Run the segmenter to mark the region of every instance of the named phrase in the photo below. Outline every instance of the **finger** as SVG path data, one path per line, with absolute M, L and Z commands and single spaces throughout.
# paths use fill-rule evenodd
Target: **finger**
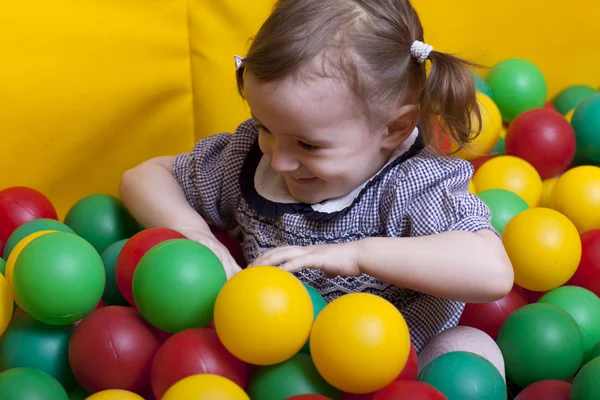
M 304 268 L 321 269 L 321 267 L 317 261 L 317 256 L 313 253 L 305 253 L 286 262 L 280 265 L 280 268 L 289 272 L 293 272 Z
M 256 266 L 257 265 L 267 265 L 278 266 L 288 261 L 298 257 L 306 253 L 305 249 L 301 247 L 294 247 L 285 247 L 279 248 L 269 252 L 267 252 L 257 258 L 252 264 Z

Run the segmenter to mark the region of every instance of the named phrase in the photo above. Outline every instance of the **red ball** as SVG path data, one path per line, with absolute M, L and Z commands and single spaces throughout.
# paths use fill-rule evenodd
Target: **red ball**
M 240 267 L 244 267 L 247 265 L 243 253 L 240 242 L 227 231 L 220 230 L 214 227 L 211 227 L 211 231 L 218 241 L 222 244 L 227 248 L 234 259 Z
M 132 290 L 132 283 L 135 270 L 140 260 L 151 248 L 160 243 L 172 239 L 185 238 L 185 236 L 174 230 L 166 228 L 148 228 L 132 236 L 124 245 L 118 256 L 115 267 L 117 284 L 122 295 L 131 305 L 135 305 Z
M 401 373 L 394 381 L 416 380 L 418 375 L 418 356 L 415 347 L 411 342 L 411 347 L 408 359 L 404 368 Z M 359 394 L 345 393 L 344 391 L 342 399 L 345 400 L 372 400 L 374 395 L 378 392 L 374 392 L 363 394 Z
M 549 102 L 546 102 L 543 107 L 543 108 L 548 109 L 555 111 L 557 111 L 553 104 Z
M 148 391 L 150 386 L 150 372 L 153 358 L 160 346 L 160 342 L 154 334 L 151 326 L 132 307 L 108 306 L 93 311 L 80 322 L 73 332 L 69 345 L 69 362 L 76 379 L 84 389 L 90 392 L 95 392 L 108 389 L 120 389 L 132 391 L 142 395 Z
M 2 254 L 7 241 L 9 237 L 15 229 L 27 222 L 32 220 L 44 218 L 58 220 L 57 213 L 52 203 L 43 194 L 36 190 L 26 187 L 10 187 L 0 191 L 0 254 Z
M 470 303 L 466 305 L 459 321 L 458 325 L 476 328 L 486 333 L 495 340 L 502 325 L 511 313 L 519 308 L 529 304 L 527 299 L 520 288 L 514 286 L 510 292 L 504 297 L 494 302 L 482 303 Z
M 445 395 L 431 385 L 418 381 L 398 381 L 377 392 L 373 398 L 373 400 L 395 400 L 399 399 L 406 400 L 448 400 Z
M 575 273 L 565 285 L 578 286 L 590 290 L 600 297 L 600 229 L 595 229 L 586 232 L 581 235 L 582 250 L 582 254 L 579 265 Z
M 315 394 L 302 394 L 300 395 L 296 395 L 288 398 L 285 400 L 332 400 L 329 398 L 321 395 Z
M 478 157 L 471 161 L 471 165 L 472 164 L 474 168 L 474 172 L 475 172 L 487 161 L 497 156 L 495 155 L 486 155 Z
M 569 400 L 572 384 L 567 382 L 558 380 L 545 380 L 536 382 L 528 386 L 519 393 L 515 399 L 516 400 Z
M 160 347 L 153 360 L 151 372 L 151 384 L 154 395 L 159 399 L 175 383 L 189 376 L 197 374 L 208 373 L 222 376 L 229 379 L 245 390 L 248 383 L 248 372 L 247 365 L 227 351 L 220 341 L 214 329 L 200 328 L 192 328 L 177 333 L 171 337 Z
M 575 154 L 576 146 L 576 139 L 574 131 L 570 123 L 558 112 L 545 108 L 539 108 L 527 111 L 516 117 L 508 128 L 505 141 L 506 154 L 519 157 L 529 162 L 538 172 L 542 179 L 551 178 L 565 171 L 571 163 Z

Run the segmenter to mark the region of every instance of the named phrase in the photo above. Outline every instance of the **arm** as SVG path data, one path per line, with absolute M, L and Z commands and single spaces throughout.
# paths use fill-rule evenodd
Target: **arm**
M 506 295 L 512 288 L 514 276 L 512 266 L 499 238 L 492 231 L 482 230 L 477 232 L 451 231 L 429 236 L 400 238 L 370 238 L 357 242 L 356 255 L 359 270 L 386 282 L 435 296 L 465 302 L 477 303 L 494 301 Z

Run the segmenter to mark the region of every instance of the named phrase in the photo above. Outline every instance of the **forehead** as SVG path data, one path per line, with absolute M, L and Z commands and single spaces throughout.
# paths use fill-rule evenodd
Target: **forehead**
M 354 98 L 348 86 L 337 79 L 321 77 L 312 77 L 308 79 L 303 79 L 292 77 L 276 82 L 260 82 L 251 73 L 247 73 L 244 80 L 244 90 L 249 105 L 256 118 L 271 130 L 278 129 L 277 125 L 284 123 L 301 127 L 305 131 L 311 131 L 320 129 L 331 128 L 340 123 L 353 121 L 355 123 L 360 119 L 357 112 Z

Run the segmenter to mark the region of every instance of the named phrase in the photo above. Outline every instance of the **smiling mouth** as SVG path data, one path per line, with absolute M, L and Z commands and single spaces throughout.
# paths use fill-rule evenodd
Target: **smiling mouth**
M 306 178 L 301 178 L 289 177 L 294 181 L 300 183 L 308 183 L 313 181 L 317 179 L 316 177 Z

